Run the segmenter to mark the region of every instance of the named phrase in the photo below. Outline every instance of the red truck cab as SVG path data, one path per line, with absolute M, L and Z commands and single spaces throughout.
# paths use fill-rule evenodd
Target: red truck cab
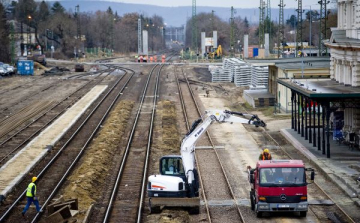
M 256 212 L 257 217 L 261 217 L 264 212 L 299 212 L 301 217 L 306 217 L 308 209 L 307 190 L 306 171 L 311 171 L 311 180 L 314 180 L 314 169 L 306 169 L 302 160 L 265 160 L 263 161 L 258 161 L 255 169 L 249 168 L 249 179 L 251 186 L 250 197 L 251 205 L 251 209 Z

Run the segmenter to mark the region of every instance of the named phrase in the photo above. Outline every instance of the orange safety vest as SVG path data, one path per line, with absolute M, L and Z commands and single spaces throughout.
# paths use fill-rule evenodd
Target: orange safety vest
M 262 155 L 262 160 L 271 160 L 271 154 L 269 153 L 267 157 L 264 155 L 264 152 Z

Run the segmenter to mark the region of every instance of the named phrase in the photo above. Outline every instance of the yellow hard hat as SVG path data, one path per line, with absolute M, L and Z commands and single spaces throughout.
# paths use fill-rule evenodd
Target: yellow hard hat
M 35 182 L 37 179 L 38 178 L 34 176 L 33 178 L 32 176 L 32 182 Z
M 265 153 L 269 153 L 269 149 L 264 149 L 263 152 Z

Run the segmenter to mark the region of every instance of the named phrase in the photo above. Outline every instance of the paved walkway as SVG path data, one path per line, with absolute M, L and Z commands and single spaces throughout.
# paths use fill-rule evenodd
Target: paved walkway
M 306 140 L 299 134 L 292 129 L 282 129 L 281 134 L 291 142 L 295 148 L 299 150 L 305 156 L 324 173 L 329 177 L 329 179 L 339 186 L 345 192 L 360 206 L 359 198 L 360 196 L 360 184 L 356 180 L 360 175 L 360 149 L 357 148 L 351 149 L 346 145 L 339 145 L 335 140 L 330 139 L 330 152 L 331 158 L 326 158 L 326 155 L 322 155 L 322 150 L 318 150 L 317 147 L 313 147 L 313 144 Z

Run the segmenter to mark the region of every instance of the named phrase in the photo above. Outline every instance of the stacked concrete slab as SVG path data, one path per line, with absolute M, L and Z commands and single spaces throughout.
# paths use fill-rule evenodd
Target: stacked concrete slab
M 268 78 L 268 67 L 254 66 L 239 59 L 235 58 L 228 58 L 223 60 L 223 66 L 209 66 L 209 70 L 212 75 L 212 82 L 234 82 L 236 86 L 245 86 L 260 87 L 262 88 L 267 86 Z
M 251 66 L 247 65 L 243 65 L 245 66 L 235 66 L 234 78 L 234 82 L 236 86 L 249 86 L 251 83 Z
M 253 87 L 262 86 L 267 86 L 268 84 L 268 67 L 266 66 L 252 66 L 251 73 L 252 73 L 251 78 L 251 84 Z

